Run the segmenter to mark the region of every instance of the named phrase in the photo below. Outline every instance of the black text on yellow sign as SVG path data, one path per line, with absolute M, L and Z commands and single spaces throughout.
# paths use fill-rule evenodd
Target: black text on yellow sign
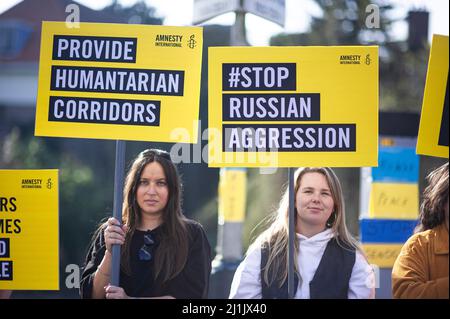
M 58 245 L 59 232 L 58 209 L 58 170 L 0 170 L 0 289 L 23 290 L 59 290 L 59 250 Z
M 376 166 L 378 145 L 378 51 L 376 47 L 360 47 L 231 48 L 209 48 L 209 165 L 213 167 L 235 166 L 261 167 L 330 166 Z
M 448 78 L 449 60 L 449 37 L 441 35 L 434 35 L 431 48 L 426 81 L 418 137 L 416 150 L 417 154 L 449 158 L 449 122 L 448 118 L 449 114 Z
M 200 81 L 202 46 L 202 27 L 179 27 L 85 23 L 81 23 L 79 28 L 67 28 L 63 22 L 43 22 L 42 31 L 38 97 L 35 135 L 48 136 L 154 141 L 163 142 L 182 142 L 193 143 L 197 141 L 197 124 L 199 108 Z M 191 133 L 182 136 L 173 132 L 178 129 L 184 129 Z

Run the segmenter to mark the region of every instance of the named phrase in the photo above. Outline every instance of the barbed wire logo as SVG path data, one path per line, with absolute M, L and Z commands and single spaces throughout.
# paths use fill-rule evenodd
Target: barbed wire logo
M 191 35 L 189 40 L 188 41 L 188 46 L 190 49 L 194 49 L 196 46 L 197 41 L 195 39 L 195 35 Z

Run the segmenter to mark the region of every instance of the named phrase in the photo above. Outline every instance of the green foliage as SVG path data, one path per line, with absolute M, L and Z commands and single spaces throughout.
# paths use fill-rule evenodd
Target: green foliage
M 272 37 L 270 44 L 276 46 L 317 45 L 379 45 L 380 85 L 380 111 L 402 111 L 419 113 L 421 109 L 427 66 L 428 55 L 429 51 L 428 47 L 414 51 L 410 51 L 406 42 L 393 42 L 390 32 L 394 21 L 390 16 L 393 7 L 388 1 L 346 0 L 333 1 L 329 0 L 317 0 L 315 1 L 322 11 L 322 15 L 318 17 L 313 17 L 309 31 L 305 33 L 282 34 Z M 371 11 L 366 12 L 366 7 L 372 3 L 378 6 L 380 15 L 380 28 L 367 28 L 366 23 Z

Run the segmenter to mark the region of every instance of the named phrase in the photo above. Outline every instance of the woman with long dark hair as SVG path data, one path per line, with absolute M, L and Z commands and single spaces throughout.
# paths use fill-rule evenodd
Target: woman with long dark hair
M 181 209 L 181 185 L 176 168 L 167 152 L 150 148 L 140 153 L 134 161 L 126 177 L 122 215 L 122 225 L 114 218 L 109 218 L 107 222 L 101 225 L 95 234 L 86 259 L 86 263 L 82 276 L 80 291 L 83 298 L 106 298 L 111 299 L 136 297 L 159 298 L 206 298 L 211 268 L 211 256 L 210 247 L 205 233 L 200 224 L 185 217 Z M 115 244 L 121 245 L 120 287 L 110 285 L 111 259 L 111 247 Z

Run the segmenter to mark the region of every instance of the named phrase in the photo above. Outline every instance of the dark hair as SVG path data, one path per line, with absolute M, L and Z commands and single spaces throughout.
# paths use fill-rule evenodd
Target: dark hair
M 136 158 L 132 164 L 127 174 L 124 189 L 124 197 L 122 213 L 123 223 L 128 226 L 125 243 L 122 252 L 122 269 L 129 274 L 131 273 L 130 262 L 130 253 L 131 239 L 141 218 L 141 211 L 137 201 L 136 195 L 140 178 L 145 167 L 150 163 L 157 162 L 162 166 L 168 187 L 169 192 L 169 196 L 167 204 L 162 215 L 163 221 L 161 225 L 161 240 L 155 252 L 154 275 L 155 280 L 159 275 L 162 284 L 180 273 L 186 263 L 188 251 L 188 238 L 186 226 L 186 220 L 182 212 L 181 205 L 182 187 L 177 170 L 168 153 L 162 150 L 154 149 L 148 149 L 141 152 Z
M 432 171 L 426 178 L 429 184 L 424 190 L 423 201 L 420 207 L 420 211 L 419 220 L 420 224 L 416 227 L 415 232 L 425 231 L 426 230 L 431 229 L 445 222 L 445 205 L 447 205 L 449 186 L 449 162 Z

